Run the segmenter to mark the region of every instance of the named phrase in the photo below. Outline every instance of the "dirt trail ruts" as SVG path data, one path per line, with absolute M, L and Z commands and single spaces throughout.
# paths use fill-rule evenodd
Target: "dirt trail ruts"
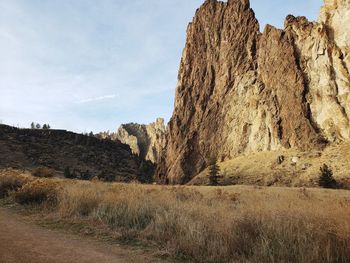
M 93 240 L 85 239 L 81 236 L 54 231 L 38 226 L 32 222 L 27 222 L 25 218 L 6 209 L 0 207 L 0 263 L 81 263 L 103 263 L 107 262 L 116 263 L 142 263 L 156 263 L 164 261 L 152 257 L 139 250 L 133 250 L 106 243 Z

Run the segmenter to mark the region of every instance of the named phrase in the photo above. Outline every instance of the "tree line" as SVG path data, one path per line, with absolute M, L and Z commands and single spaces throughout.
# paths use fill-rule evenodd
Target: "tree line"
M 32 122 L 30 126 L 32 130 L 33 129 L 41 129 L 46 130 L 51 129 L 51 126 L 48 124 L 43 124 L 41 127 L 41 124 Z

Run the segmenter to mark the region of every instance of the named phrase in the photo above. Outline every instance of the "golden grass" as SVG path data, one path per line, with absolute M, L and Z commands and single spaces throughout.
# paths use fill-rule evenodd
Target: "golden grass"
M 326 163 L 333 171 L 334 177 L 342 188 L 350 189 L 350 141 L 338 143 L 334 143 L 327 147 L 322 151 L 314 150 L 305 152 L 301 152 L 293 149 L 251 153 L 245 156 L 240 156 L 219 164 L 223 178 L 220 183 L 227 184 L 241 184 L 271 186 L 271 185 L 278 186 L 313 187 L 318 186 L 318 178 L 320 174 L 320 168 Z M 205 170 L 192 179 L 189 184 L 194 185 L 203 185 L 208 183 L 208 169 Z M 282 155 L 286 159 L 280 164 L 277 163 L 277 158 Z M 294 156 L 300 158 L 296 164 L 291 161 Z
M 350 262 L 350 192 L 338 190 L 249 187 L 245 186 L 219 187 L 178 187 L 126 184 L 56 180 L 43 179 L 39 181 L 60 189 L 57 193 L 57 202 L 53 204 L 53 216 L 58 219 L 71 220 L 83 220 L 98 225 L 102 225 L 119 232 L 122 239 L 136 239 L 154 243 L 167 253 L 175 257 L 182 257 L 197 262 L 316 262 Z

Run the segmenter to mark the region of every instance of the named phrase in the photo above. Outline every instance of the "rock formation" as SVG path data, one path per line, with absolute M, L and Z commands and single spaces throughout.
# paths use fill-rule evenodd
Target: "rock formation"
M 197 11 L 187 30 L 187 40 L 181 61 L 173 115 L 169 123 L 166 146 L 159 160 L 157 175 L 160 181 L 172 183 L 186 183 L 206 167 L 210 159 L 215 158 L 222 162 L 239 155 L 262 151 L 293 148 L 305 150 L 325 147 L 327 143 L 349 139 L 350 133 L 349 121 L 350 111 L 350 100 L 349 96 L 350 84 L 350 0 L 325 0 L 318 22 L 310 22 L 304 17 L 287 16 L 284 31 L 268 25 L 261 34 L 259 26 L 248 0 L 229 0 L 225 2 L 214 0 L 207 0 Z
M 166 138 L 166 128 L 164 124 L 164 119 L 158 118 L 155 122 L 147 125 L 143 125 L 134 123 L 125 124 L 121 125 L 116 133 L 103 133 L 99 134 L 99 137 L 106 138 L 113 140 L 118 140 L 125 144 L 129 145 L 133 153 L 139 156 L 143 159 L 156 163 L 159 158 L 159 154 L 165 146 Z

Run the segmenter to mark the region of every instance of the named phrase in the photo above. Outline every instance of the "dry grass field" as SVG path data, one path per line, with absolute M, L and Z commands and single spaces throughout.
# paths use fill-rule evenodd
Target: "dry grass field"
M 51 218 L 57 221 L 83 222 L 96 227 L 105 227 L 118 234 L 119 238 L 139 241 L 153 244 L 166 254 L 178 259 L 193 262 L 279 262 L 317 263 L 322 262 L 350 262 L 350 191 L 336 190 L 242 186 L 212 187 L 178 186 L 180 187 L 149 185 L 91 182 L 57 179 L 32 178 L 29 173 L 11 170 L 0 171 L 0 195 L 21 204 L 37 207 L 40 211 L 49 214 Z

